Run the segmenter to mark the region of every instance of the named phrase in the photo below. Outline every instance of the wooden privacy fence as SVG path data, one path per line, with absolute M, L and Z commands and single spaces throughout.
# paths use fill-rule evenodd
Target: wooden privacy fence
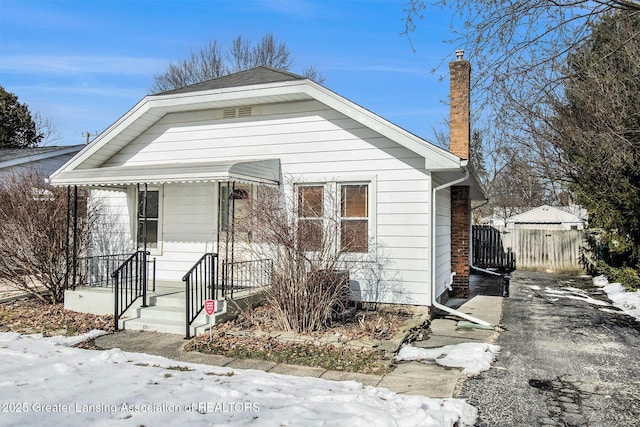
M 485 268 L 503 268 L 512 269 L 509 262 L 515 262 L 514 268 L 529 270 L 550 270 L 555 272 L 581 270 L 585 267 L 581 264 L 582 254 L 586 247 L 585 232 L 581 230 L 546 230 L 524 229 L 508 229 L 503 227 L 473 226 L 473 262 L 476 267 Z

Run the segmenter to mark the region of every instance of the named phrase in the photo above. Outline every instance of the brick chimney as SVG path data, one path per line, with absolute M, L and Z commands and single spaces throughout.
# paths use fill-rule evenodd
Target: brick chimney
M 452 186 L 451 191 L 451 255 L 452 271 L 456 272 L 453 282 L 451 296 L 457 298 L 468 298 L 469 294 L 470 259 L 470 242 L 471 212 L 469 186 Z M 471 67 L 470 62 L 463 59 L 463 50 L 456 50 L 457 59 L 449 64 L 450 74 L 450 152 L 467 161 L 470 155 L 470 81 Z
M 450 75 L 450 152 L 464 159 L 469 159 L 470 136 L 470 81 L 471 67 L 470 62 L 463 59 L 464 50 L 456 50 L 457 60 L 449 63 Z

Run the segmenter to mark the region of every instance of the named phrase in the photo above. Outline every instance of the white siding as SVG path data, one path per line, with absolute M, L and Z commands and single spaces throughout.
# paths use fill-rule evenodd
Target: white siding
M 216 252 L 217 183 L 193 183 L 191 184 L 168 184 L 163 186 L 162 231 L 161 240 L 161 251 L 157 253 L 152 252 L 152 257 L 156 257 L 157 275 L 158 280 L 174 280 L 179 281 L 182 277 L 205 252 Z
M 105 162 L 104 166 L 127 166 L 164 163 L 216 161 L 237 159 L 251 160 L 280 158 L 283 180 L 324 182 L 341 181 L 375 181 L 371 224 L 377 244 L 377 259 L 367 271 L 354 278 L 363 300 L 428 305 L 430 273 L 430 176 L 424 169 L 424 158 L 318 102 L 309 101 L 274 105 L 263 105 L 253 111 L 261 115 L 245 118 L 221 119 L 220 111 L 168 114 L 119 152 Z M 213 183 L 173 184 L 164 186 L 162 252 L 157 261 L 159 278 L 178 279 L 205 250 L 215 250 L 215 223 L 216 199 Z M 445 263 L 443 252 L 439 261 Z M 384 264 L 382 271 L 377 264 Z M 443 239 L 446 234 L 441 228 Z
M 451 266 L 451 212 L 450 189 L 446 188 L 437 192 L 436 197 L 436 246 L 435 250 L 436 254 L 436 297 L 439 297 L 445 290 L 445 285 L 449 282 L 452 269 Z
M 91 255 L 101 255 L 131 253 L 134 249 L 134 242 L 132 230 L 133 226 L 129 219 L 131 212 L 134 212 L 132 206 L 133 200 L 130 193 L 123 189 L 118 190 L 114 189 L 95 189 L 90 191 L 89 204 L 89 212 L 97 212 L 98 215 L 94 225 L 90 250 Z

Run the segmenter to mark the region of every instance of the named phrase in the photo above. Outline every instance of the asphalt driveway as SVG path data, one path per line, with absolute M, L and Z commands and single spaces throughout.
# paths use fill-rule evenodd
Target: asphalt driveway
M 586 302 L 584 296 L 606 301 L 606 295 L 591 285 L 591 280 L 584 277 L 517 271 L 512 274 L 510 298 L 504 299 L 503 330 L 496 343 L 502 347 L 502 353 L 491 370 L 465 382 L 458 397 L 465 398 L 479 410 L 478 426 L 640 426 L 640 322 L 594 301 Z

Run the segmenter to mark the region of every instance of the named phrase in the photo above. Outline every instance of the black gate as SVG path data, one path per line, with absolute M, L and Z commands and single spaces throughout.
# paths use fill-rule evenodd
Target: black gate
M 472 237 L 473 241 L 472 250 L 472 256 L 473 266 L 484 269 L 497 269 L 501 271 L 512 271 L 516 269 L 515 255 L 510 248 L 505 248 L 500 230 L 490 226 L 473 226 L 472 231 Z

